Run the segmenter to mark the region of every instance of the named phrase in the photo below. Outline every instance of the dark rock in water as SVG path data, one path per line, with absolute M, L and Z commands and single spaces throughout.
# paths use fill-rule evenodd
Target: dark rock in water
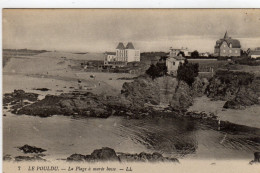
M 85 161 L 86 160 L 86 156 L 81 154 L 73 154 L 67 158 L 67 161 Z
M 45 88 L 37 88 L 33 90 L 45 91 L 49 91 L 51 89 Z
M 46 161 L 46 160 L 38 156 L 32 156 L 34 157 L 26 156 L 17 156 L 16 158 L 15 156 L 15 161 L 19 162 L 20 161 Z
M 260 152 L 255 152 L 254 155 L 254 160 L 255 162 L 259 162 L 260 164 Z
M 110 148 L 106 147 L 104 147 L 101 149 L 94 150 L 91 154 L 91 157 L 96 160 L 103 161 L 119 161 L 119 159 L 116 154 L 114 150 Z
M 248 163 L 252 165 L 253 164 L 259 164 L 260 162 L 260 152 L 255 152 L 254 155 L 254 160 L 253 160 Z
M 38 94 L 32 93 L 26 93 L 25 91 L 21 90 L 14 90 L 14 92 L 12 93 L 8 93 L 4 94 L 3 103 L 6 104 L 14 104 L 20 102 L 20 100 L 27 100 L 32 101 L 32 102 L 37 100 L 38 96 Z
M 139 154 L 134 154 L 120 153 L 116 154 L 116 152 L 112 149 L 107 147 L 103 147 L 105 148 L 94 150 L 90 155 L 74 154 L 68 157 L 67 160 L 68 161 L 79 161 L 94 162 L 111 161 L 130 162 L 175 162 L 179 163 L 178 159 L 174 158 L 163 157 L 162 154 L 156 152 L 152 154 L 147 153 L 143 152 Z
M 3 105 L 7 106 L 9 103 L 11 106 L 11 112 L 15 114 L 16 114 L 18 109 L 23 108 L 21 107 L 25 106 L 25 100 L 29 100 L 30 102 L 34 102 L 38 100 L 38 94 L 32 93 L 26 93 L 25 91 L 21 90 L 14 90 L 14 92 L 12 93 L 8 93 L 4 94 L 3 103 Z
M 152 154 L 147 153 L 143 152 L 139 154 L 134 154 L 120 153 L 119 156 L 121 162 L 175 162 L 179 163 L 178 159 L 174 158 L 163 157 L 162 154 L 156 152 Z
M 14 159 L 10 156 L 12 155 L 8 155 L 8 154 L 4 156 L 3 157 L 4 162 L 5 161 L 10 161 Z
M 37 102 L 30 105 L 24 107 L 16 112 L 19 114 L 33 115 L 37 116 L 46 117 L 54 115 L 74 115 L 74 114 L 85 117 L 94 117 L 105 118 L 109 117 L 112 113 L 112 109 L 108 109 L 107 105 L 106 104 L 110 101 L 106 99 L 101 96 L 93 94 L 88 92 L 84 92 L 84 93 L 79 92 L 77 93 L 64 93 L 60 95 L 57 96 L 53 95 L 48 95 L 43 99 Z
M 36 146 L 30 146 L 26 144 L 27 145 L 25 145 L 21 147 L 18 148 L 23 151 L 25 153 L 41 153 L 47 151 L 45 149 L 34 147 Z

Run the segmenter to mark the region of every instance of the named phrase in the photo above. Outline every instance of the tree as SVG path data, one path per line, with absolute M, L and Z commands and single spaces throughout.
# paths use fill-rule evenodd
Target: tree
M 199 52 L 196 50 L 192 52 L 191 55 L 192 58 L 199 58 Z
M 167 68 L 165 64 L 166 63 L 157 63 L 156 65 L 152 64 L 151 65 L 146 71 L 146 75 L 147 74 L 154 79 L 157 77 L 164 76 L 167 72 Z
M 180 51 L 177 56 L 181 56 L 180 55 L 183 57 L 185 57 L 185 55 L 183 51 Z
M 177 73 L 177 79 L 180 81 L 181 80 L 185 82 L 190 86 L 192 86 L 192 84 L 195 80 L 195 77 L 199 76 L 198 75 L 199 70 L 199 66 L 196 62 L 196 64 L 190 63 L 189 64 L 187 60 L 185 60 L 185 61 L 182 65 L 182 62 L 178 68 Z

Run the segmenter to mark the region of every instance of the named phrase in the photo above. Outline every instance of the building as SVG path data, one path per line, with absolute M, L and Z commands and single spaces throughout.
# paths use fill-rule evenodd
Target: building
M 204 53 L 199 53 L 199 56 L 202 57 L 209 57 L 210 53 L 206 52 Z
M 181 56 L 176 56 L 178 57 L 168 57 L 166 60 L 167 73 L 175 76 L 177 75 L 177 71 L 180 64 L 180 63 L 184 63 L 185 59 L 185 58 Z
M 174 49 L 170 48 L 170 53 L 168 57 L 165 62 L 166 64 L 167 69 L 167 73 L 175 76 L 177 75 L 177 71 L 180 64 L 180 63 L 184 63 L 185 59 L 181 53 L 180 55 L 180 51 L 178 51 L 182 49 Z M 186 49 L 187 51 L 187 48 Z
M 127 63 L 132 62 L 139 62 L 140 60 L 140 50 L 136 50 L 131 42 L 127 42 L 129 43 L 125 46 L 124 45 L 121 41 L 116 48 L 116 52 L 112 52 L 106 53 L 105 59 L 104 62 L 104 66 L 121 67 L 127 65 Z
M 233 38 L 229 37 L 227 31 L 224 36 L 225 37 L 221 39 L 216 41 L 216 43 L 214 51 L 214 56 L 230 57 L 235 56 L 240 56 L 241 54 L 240 49 L 241 51 L 241 48 L 240 41 L 236 39 L 231 39 Z
M 260 47 L 259 47 L 254 50 L 249 50 L 249 52 L 248 56 L 255 59 L 258 58 L 260 58 Z
M 181 56 L 186 57 L 191 56 L 191 54 L 188 49 L 189 48 L 183 48 L 183 47 L 180 49 L 175 49 L 171 47 L 170 50 L 170 56 L 172 57 L 177 56 Z

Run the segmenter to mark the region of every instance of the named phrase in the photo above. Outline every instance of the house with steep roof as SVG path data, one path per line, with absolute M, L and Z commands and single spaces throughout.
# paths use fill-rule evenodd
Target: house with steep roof
M 139 62 L 140 60 L 140 50 L 136 50 L 132 42 L 128 42 L 126 46 L 121 42 L 120 41 L 116 48 L 116 52 L 113 54 L 106 54 L 105 61 L 104 59 L 104 64 L 105 66 L 120 67 L 127 65 L 127 63 L 132 62 Z
M 226 32 L 223 38 L 216 41 L 216 44 L 214 48 L 214 56 L 230 57 L 235 56 L 240 56 L 241 54 L 241 48 L 240 41 L 236 39 L 231 39 L 233 38 L 229 37 L 227 31 Z

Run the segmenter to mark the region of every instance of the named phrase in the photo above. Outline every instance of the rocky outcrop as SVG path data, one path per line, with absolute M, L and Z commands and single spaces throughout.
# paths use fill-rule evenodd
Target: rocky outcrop
M 253 164 L 260 164 L 260 152 L 255 152 L 254 155 L 254 160 L 253 160 L 248 163 L 252 165 Z
M 107 103 L 109 98 L 105 98 L 101 96 L 96 95 L 89 92 L 83 93 L 76 92 L 74 93 L 65 93 L 57 96 L 51 95 L 47 95 L 44 99 L 30 105 L 24 107 L 17 112 L 17 114 L 35 115 L 43 117 L 46 117 L 54 115 L 78 115 L 86 117 L 96 117 L 105 118 L 111 115 L 112 114 L 112 110 L 108 108 L 109 107 L 105 104 Z
M 15 156 L 15 161 L 19 162 L 22 161 L 46 161 L 46 160 L 38 156 L 17 156 L 16 158 Z
M 259 104 L 258 96 L 255 93 L 251 88 L 246 88 L 245 86 L 241 86 L 236 94 L 235 98 L 232 99 L 226 102 L 223 107 L 225 108 L 236 109 L 244 109 L 248 106 L 255 105 L 255 104 Z
M 121 153 L 118 155 L 121 162 L 174 162 L 179 163 L 178 159 L 174 158 L 165 157 L 164 158 L 162 154 L 155 152 L 151 154 L 149 153 L 142 152 L 139 154 L 133 154 Z
M 154 105 L 158 105 L 160 102 L 160 91 L 159 84 L 155 81 L 148 77 L 141 77 L 139 78 L 138 78 L 132 82 L 127 82 L 123 84 L 121 92 L 122 96 L 124 96 L 131 104 L 132 105 L 139 107 L 143 107 L 145 103 L 150 103 Z
M 3 106 L 5 107 L 9 105 L 12 111 L 12 113 L 17 113 L 18 110 L 24 106 L 28 104 L 30 104 L 30 102 L 34 102 L 38 100 L 38 94 L 32 93 L 26 93 L 25 91 L 21 90 L 14 90 L 14 92 L 10 93 L 8 93 L 4 94 L 3 101 Z
M 208 97 L 212 98 L 214 100 L 223 100 L 227 101 L 223 107 L 225 108 L 238 109 L 242 109 L 246 107 L 246 106 L 250 106 L 255 104 L 259 104 L 259 102 L 256 89 L 257 89 L 255 82 L 254 83 L 255 78 L 253 74 L 248 73 L 244 72 L 232 71 L 218 71 L 216 74 L 210 81 L 206 91 Z
M 116 153 L 113 149 L 106 147 L 101 148 L 103 149 L 98 149 L 93 151 L 90 155 L 74 154 L 68 157 L 67 160 L 68 161 L 85 161 L 89 162 L 106 161 L 119 161 L 119 159 Z
M 47 151 L 44 149 L 33 146 L 27 145 L 27 144 L 21 147 L 18 148 L 23 151 L 25 153 L 41 153 Z
M 3 161 L 12 161 L 13 159 L 11 155 L 8 154 L 3 156 Z
M 148 77 L 144 77 L 138 78 L 132 82 L 129 82 L 124 84 L 121 92 L 125 99 L 129 101 L 134 105 L 139 105 L 143 107 L 146 103 L 156 105 L 163 104 L 168 105 L 175 110 L 186 110 L 191 104 L 192 106 L 193 98 L 194 97 L 202 96 L 204 93 L 208 83 L 207 80 L 201 80 L 200 78 L 196 78 L 195 81 L 191 87 L 183 81 L 177 81 L 177 79 L 170 76 L 165 76 L 154 79 Z
M 132 118 L 142 118 L 150 115 L 152 116 L 160 114 L 160 112 L 181 112 L 186 111 L 187 108 L 193 104 L 193 97 L 199 96 L 204 93 L 205 83 L 198 78 L 195 79 L 194 85 L 190 87 L 189 85 L 182 81 L 177 82 L 177 79 L 169 76 L 160 77 L 153 80 L 151 78 L 142 76 L 136 79 L 132 82 L 128 82 L 124 83 L 121 93 L 123 93 L 118 97 L 114 96 L 96 95 L 90 92 L 76 91 L 69 93 L 65 93 L 58 95 L 46 95 L 44 99 L 39 100 L 34 103 L 15 109 L 15 114 L 23 114 L 44 117 L 55 115 L 90 117 L 106 118 L 112 115 L 125 116 Z
M 134 154 L 120 153 L 116 154 L 116 152 L 112 149 L 107 147 L 103 147 L 105 148 L 94 150 L 90 155 L 74 154 L 68 157 L 67 160 L 68 161 L 76 161 L 95 162 L 111 161 L 124 162 L 175 162 L 179 163 L 178 159 L 175 158 L 163 157 L 162 154 L 158 153 L 154 152 L 156 153 L 151 154 L 143 152 L 139 154 Z

